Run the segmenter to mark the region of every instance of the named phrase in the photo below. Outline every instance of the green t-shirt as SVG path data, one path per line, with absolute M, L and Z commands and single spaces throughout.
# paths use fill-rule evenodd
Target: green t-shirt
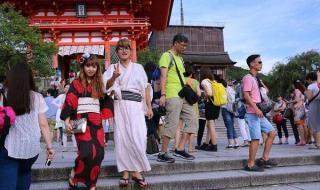
M 178 94 L 178 93 L 182 88 L 179 78 L 178 74 L 177 73 L 176 68 L 173 61 L 172 62 L 172 66 L 169 68 L 168 69 L 170 62 L 170 56 L 168 52 L 164 52 L 166 53 L 163 53 L 159 61 L 159 65 L 160 69 L 162 67 L 168 68 L 167 78 L 166 83 L 166 98 L 170 98 L 179 97 Z M 185 83 L 185 78 L 183 74 L 185 71 L 185 70 L 182 57 L 181 56 L 177 56 L 173 54 L 172 54 L 179 70 L 180 72 L 180 76 L 181 76 L 184 83 Z

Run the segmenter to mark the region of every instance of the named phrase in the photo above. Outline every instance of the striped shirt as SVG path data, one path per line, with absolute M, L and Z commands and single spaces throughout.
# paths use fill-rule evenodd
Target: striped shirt
M 44 99 L 41 94 L 37 93 L 38 92 L 31 91 L 31 102 L 32 104 L 30 113 L 27 113 L 23 115 L 16 116 L 15 125 L 11 127 L 8 135 L 5 141 L 5 148 L 7 149 L 9 157 L 20 159 L 28 159 L 34 157 L 39 154 L 41 149 L 40 146 L 40 138 L 41 136 L 39 123 L 38 118 L 39 113 L 45 113 L 48 109 Z

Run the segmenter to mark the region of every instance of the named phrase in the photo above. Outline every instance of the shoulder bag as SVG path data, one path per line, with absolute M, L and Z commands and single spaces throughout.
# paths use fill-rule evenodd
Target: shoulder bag
M 185 98 L 187 102 L 191 105 L 192 105 L 198 102 L 198 95 L 194 91 L 189 85 L 185 85 L 183 81 L 178 68 L 173 56 L 171 52 L 169 52 L 170 57 L 171 61 L 173 61 L 176 68 L 176 71 L 178 75 L 182 88 L 179 92 L 178 94 L 181 98 Z

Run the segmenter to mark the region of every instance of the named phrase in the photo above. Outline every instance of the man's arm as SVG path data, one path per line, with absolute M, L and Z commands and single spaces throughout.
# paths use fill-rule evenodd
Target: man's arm
M 167 76 L 168 68 L 164 67 L 161 67 L 160 72 L 161 72 L 160 79 L 160 85 L 161 93 L 160 102 L 160 106 L 165 106 L 166 94 L 166 84 Z
M 264 116 L 261 110 L 257 107 L 256 103 L 253 102 L 251 96 L 250 97 L 250 93 L 249 91 L 245 91 L 243 92 L 244 98 L 245 100 L 248 105 L 254 108 L 255 112 L 258 117 L 262 117 Z

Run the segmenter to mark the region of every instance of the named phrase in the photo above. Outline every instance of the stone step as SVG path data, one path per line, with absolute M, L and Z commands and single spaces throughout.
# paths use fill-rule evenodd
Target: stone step
M 262 186 L 248 187 L 240 188 L 224 189 L 227 190 L 281 190 L 279 189 L 284 190 L 318 190 L 320 186 L 320 182 L 304 182 L 302 183 L 295 183 L 285 184 L 281 184 Z
M 320 165 L 308 165 L 306 166 L 297 166 L 277 167 L 269 169 L 264 172 L 248 172 L 241 170 L 226 170 L 222 171 L 200 172 L 183 173 L 163 175 L 157 175 L 147 176 L 146 178 L 149 183 L 148 190 L 170 190 L 174 189 L 178 190 L 182 189 L 187 190 L 220 189 L 233 188 L 251 187 L 263 185 L 284 184 L 303 182 L 309 182 L 320 181 Z M 31 185 L 31 190 L 64 190 L 69 188 L 66 180 L 62 181 L 54 180 L 56 181 L 44 182 L 38 182 Z M 102 190 L 116 190 L 121 189 L 118 185 L 119 178 L 115 177 L 111 177 L 107 178 L 99 178 L 97 185 L 97 189 Z M 132 182 L 129 187 L 124 189 L 138 189 Z
M 196 155 L 196 159 L 192 161 L 187 161 L 180 158 L 175 158 L 177 162 L 173 164 L 161 163 L 156 161 L 156 156 L 147 155 L 150 161 L 152 170 L 145 173 L 146 176 L 163 175 L 171 175 L 188 173 L 199 172 L 211 172 L 215 171 L 238 170 L 243 168 L 246 162 L 246 155 L 247 151 L 243 152 L 239 152 L 237 157 L 231 157 L 225 158 L 228 154 L 227 150 L 222 150 L 219 156 L 214 156 L 210 159 L 208 159 L 208 155 L 215 153 L 210 152 L 202 152 L 200 156 Z M 66 180 L 71 170 L 70 165 L 61 164 L 55 166 L 51 168 L 33 168 L 32 173 L 32 182 L 50 181 L 61 180 Z M 277 161 L 280 166 L 290 166 L 313 165 L 320 164 L 320 156 L 316 155 L 301 155 L 297 156 L 290 156 L 272 157 Z M 117 171 L 115 161 L 110 162 L 106 161 L 108 162 L 103 162 L 101 171 L 100 178 L 109 177 L 117 177 L 120 175 Z M 240 151 L 239 149 L 234 151 Z

